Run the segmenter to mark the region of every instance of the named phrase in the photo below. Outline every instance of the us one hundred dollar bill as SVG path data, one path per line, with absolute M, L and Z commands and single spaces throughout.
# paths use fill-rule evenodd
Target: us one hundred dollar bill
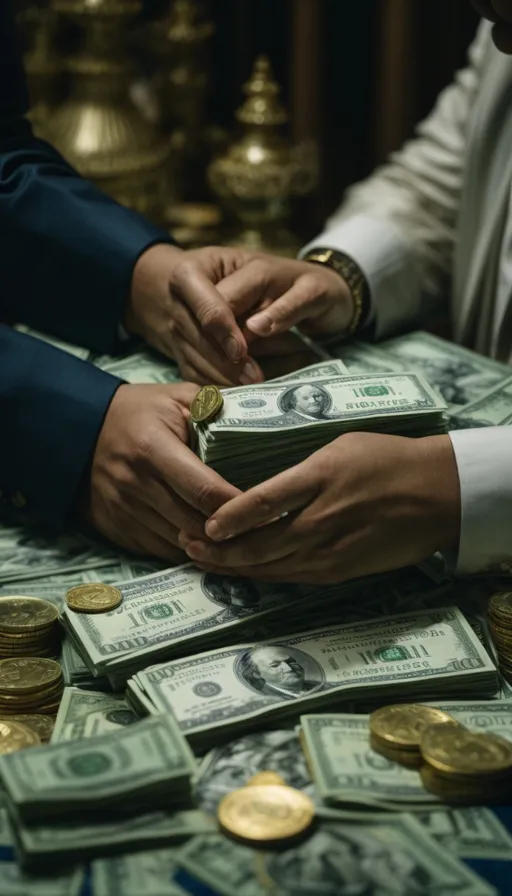
M 462 423 L 475 421 L 487 426 L 507 426 L 512 425 L 512 375 L 509 378 L 499 383 L 472 402 L 461 408 L 460 413 Z
M 196 743 L 216 743 L 228 733 L 233 735 L 250 724 L 303 711 L 306 707 L 362 697 L 378 688 L 381 699 L 406 693 L 409 699 L 421 697 L 467 693 L 494 694 L 499 686 L 496 667 L 457 607 L 440 610 L 408 613 L 327 629 L 319 629 L 275 641 L 244 644 L 150 667 L 129 680 L 127 693 L 136 710 L 145 711 L 141 695 L 156 712 L 172 711 L 185 735 Z
M 123 695 L 85 690 L 74 687 L 65 687 L 51 738 L 51 743 L 55 743 L 70 740 L 78 740 L 131 724 L 138 720 Z M 90 717 L 94 717 L 94 724 L 91 729 L 89 722 Z
M 188 896 L 187 892 L 172 880 L 177 869 L 178 848 L 167 848 L 165 849 L 150 850 L 134 855 L 125 855 L 114 858 L 94 861 L 91 869 L 94 896 L 143 896 Z

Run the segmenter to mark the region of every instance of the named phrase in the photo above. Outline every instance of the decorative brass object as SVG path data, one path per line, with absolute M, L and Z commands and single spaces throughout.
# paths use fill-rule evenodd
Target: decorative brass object
M 52 142 L 78 171 L 120 202 L 158 222 L 162 222 L 166 196 L 166 180 L 165 165 L 169 151 L 168 144 L 138 111 L 128 95 L 131 70 L 130 60 L 123 48 L 124 29 L 127 22 L 140 11 L 140 0 L 51 0 L 54 11 L 74 20 L 84 29 L 83 48 L 64 63 L 71 76 L 71 94 L 51 115 L 46 132 Z
M 226 134 L 218 127 L 205 123 L 206 105 L 211 77 L 209 55 L 210 44 L 216 28 L 207 17 L 204 5 L 196 0 L 176 0 L 171 2 L 168 14 L 162 19 L 151 23 L 148 30 L 148 38 L 152 54 L 157 63 L 153 84 L 158 100 L 160 125 L 163 131 L 170 136 L 171 152 L 168 168 L 171 186 L 166 218 L 173 234 L 182 245 L 193 246 L 204 245 L 216 241 L 221 215 L 218 205 L 214 204 L 206 173 L 209 162 L 226 144 Z
M 241 126 L 241 134 L 231 145 L 225 154 L 213 161 L 209 169 L 210 183 L 228 212 L 236 219 L 236 232 L 229 244 L 293 257 L 300 247 L 300 241 L 289 229 L 290 204 L 294 197 L 306 195 L 316 187 L 318 175 L 314 159 L 308 159 L 302 148 L 292 146 L 282 131 L 289 118 L 278 97 L 279 87 L 274 79 L 269 60 L 264 56 L 259 56 L 256 60 L 251 78 L 243 89 L 247 98 L 235 115 Z
M 45 137 L 45 125 L 56 101 L 59 76 L 62 72 L 62 66 L 56 51 L 55 42 L 58 20 L 56 14 L 49 8 L 32 6 L 21 11 L 16 18 L 27 38 L 28 48 L 24 55 L 24 64 L 28 85 L 30 101 L 29 117 L 33 126 L 34 133 L 41 137 Z

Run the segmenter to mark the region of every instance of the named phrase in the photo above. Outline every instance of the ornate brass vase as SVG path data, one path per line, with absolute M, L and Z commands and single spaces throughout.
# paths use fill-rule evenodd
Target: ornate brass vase
M 123 49 L 123 34 L 126 23 L 138 13 L 141 5 L 139 0 L 53 0 L 52 5 L 56 12 L 74 19 L 84 30 L 83 48 L 64 63 L 71 77 L 70 95 L 51 115 L 46 132 L 48 137 L 76 169 L 120 202 L 161 223 L 166 199 L 166 180 L 165 165 L 169 152 L 168 144 L 137 110 L 129 95 L 131 68 L 130 60 Z
M 243 246 L 252 249 L 294 256 L 302 243 L 290 230 L 288 222 L 292 198 L 310 193 L 316 184 L 317 176 L 315 165 L 305 161 L 299 147 L 293 147 L 283 132 L 288 116 L 279 99 L 279 86 L 274 80 L 269 60 L 264 56 L 259 56 L 256 60 L 251 78 L 243 89 L 247 98 L 235 115 L 241 126 L 239 135 L 231 144 L 226 153 L 212 162 L 209 169 L 210 182 L 227 212 L 235 219 L 235 232 L 229 244 Z
M 58 20 L 57 15 L 49 8 L 33 6 L 19 12 L 17 19 L 27 37 L 28 48 L 24 55 L 24 64 L 28 85 L 30 101 L 29 117 L 32 123 L 34 131 L 38 136 L 44 137 L 46 124 L 56 102 L 59 77 L 62 73 L 62 66 L 56 51 L 55 42 Z

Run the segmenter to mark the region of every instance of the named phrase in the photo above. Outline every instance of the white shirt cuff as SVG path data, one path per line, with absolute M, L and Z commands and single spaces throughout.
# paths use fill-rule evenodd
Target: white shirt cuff
M 355 261 L 366 276 L 370 290 L 372 301 L 371 319 L 375 319 L 376 335 L 379 339 L 396 331 L 399 326 L 419 315 L 421 302 L 418 267 L 415 253 L 402 237 L 393 223 L 387 220 L 377 219 L 367 215 L 357 215 L 330 227 L 301 250 L 300 257 L 312 250 L 320 247 L 331 248 L 345 253 Z
M 449 432 L 455 454 L 458 470 L 461 492 L 461 530 L 456 571 L 465 574 L 485 571 L 507 573 L 512 572 L 512 427 L 488 427 L 484 428 Z

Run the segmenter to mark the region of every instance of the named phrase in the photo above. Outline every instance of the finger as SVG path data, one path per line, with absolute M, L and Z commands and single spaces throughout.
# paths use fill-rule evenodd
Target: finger
M 240 366 L 212 363 L 211 359 L 198 348 L 190 342 L 184 342 L 180 347 L 180 368 L 183 364 L 183 372 L 204 384 L 213 384 L 231 386 L 240 384 L 247 385 L 264 381 L 264 375 L 259 364 L 250 357 L 245 358 L 241 367 Z
M 247 328 L 258 336 L 267 337 L 282 333 L 303 321 L 321 315 L 327 308 L 327 298 L 319 290 L 318 282 L 314 274 L 307 273 L 300 277 L 291 288 L 266 309 L 247 319 L 246 324 Z
M 177 383 L 170 386 L 172 398 L 179 403 L 181 407 L 188 411 L 192 402 L 199 391 L 199 386 L 192 382 L 185 382 L 183 383 Z
M 297 510 L 310 503 L 317 496 L 320 486 L 310 472 L 307 463 L 298 465 L 247 491 L 222 506 L 207 522 L 205 528 L 206 535 L 214 541 L 220 541 L 243 533 L 272 521 L 286 512 Z
M 176 266 L 171 285 L 173 289 L 192 312 L 202 330 L 211 335 L 222 348 L 230 361 L 237 362 L 247 355 L 247 345 L 233 313 L 220 293 L 194 261 L 185 261 Z
M 136 510 L 138 518 L 149 528 L 176 546 L 179 545 L 179 531 L 184 530 L 199 537 L 204 537 L 205 516 L 193 508 L 174 492 L 163 481 L 153 480 L 146 488 L 143 498 L 134 502 L 132 498 L 132 505 Z
M 289 519 L 285 519 L 241 536 L 218 543 L 209 540 L 194 538 L 180 532 L 179 543 L 194 562 L 208 563 L 238 569 L 242 567 L 257 566 L 279 560 L 283 560 L 291 554 L 296 552 L 299 539 L 298 533 Z
M 229 577 L 242 577 L 260 581 L 276 583 L 318 584 L 318 576 L 315 570 L 311 569 L 307 570 L 300 568 L 301 558 L 296 554 L 291 554 L 284 565 L 281 560 L 267 564 L 236 569 L 224 566 L 219 566 L 203 563 L 195 564 L 203 571 Z
M 280 273 L 276 270 L 270 272 L 268 260 L 254 259 L 238 270 L 223 279 L 217 284 L 217 288 L 231 309 L 236 318 L 242 317 L 268 299 L 273 299 L 282 291 L 280 282 L 274 282 Z
M 153 445 L 153 459 L 154 465 L 169 488 L 183 499 L 186 504 L 208 517 L 216 511 L 223 503 L 240 494 L 239 490 L 228 483 L 213 470 L 205 465 L 185 444 L 177 444 L 174 438 L 170 440 L 164 439 Z
M 128 517 L 121 528 L 118 524 L 112 523 L 109 533 L 109 537 L 114 543 L 131 552 L 145 556 L 157 557 L 171 563 L 179 563 L 186 562 L 188 558 L 180 548 L 170 543 L 159 535 L 142 525 L 132 517 Z

